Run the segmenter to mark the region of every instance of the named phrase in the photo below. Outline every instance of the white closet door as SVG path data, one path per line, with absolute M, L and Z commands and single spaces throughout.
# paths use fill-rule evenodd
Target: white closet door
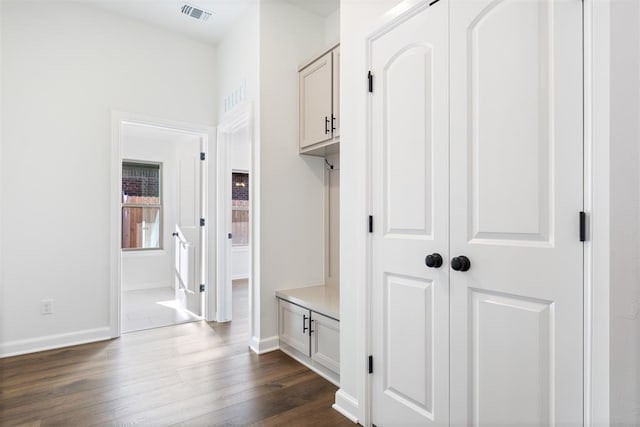
M 372 236 L 372 348 L 373 352 L 372 399 L 372 422 L 378 426 L 447 424 L 449 413 L 449 272 L 446 260 L 448 256 L 449 181 L 448 138 L 448 2 L 443 1 L 431 7 L 426 3 L 382 29 L 368 40 L 372 73 L 374 77 L 371 99 L 370 135 L 372 147 L 372 208 L 374 232 Z M 446 262 L 439 269 L 425 266 L 425 256 L 438 252 Z
M 469 271 L 451 271 L 451 425 L 581 425 L 583 418 L 583 245 L 579 240 L 579 213 L 583 207 L 582 68 L 582 0 L 458 0 L 450 2 L 451 64 L 451 257 L 465 255 L 472 262 Z

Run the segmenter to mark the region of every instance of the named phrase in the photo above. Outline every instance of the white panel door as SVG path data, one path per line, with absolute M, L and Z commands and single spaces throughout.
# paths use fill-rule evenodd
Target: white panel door
M 176 151 L 178 170 L 176 176 L 176 185 L 178 202 L 176 207 L 177 211 L 177 223 L 175 228 L 180 231 L 181 239 L 173 239 L 177 242 L 182 239 L 183 248 L 188 248 L 187 271 L 181 270 L 182 275 L 188 274 L 188 280 L 182 280 L 176 279 L 176 298 L 182 307 L 198 316 L 203 316 L 203 302 L 199 284 L 204 284 L 204 242 L 205 230 L 200 224 L 200 218 L 204 218 L 204 184 L 203 163 L 200 159 L 201 142 L 180 141 L 176 143 Z M 180 250 L 177 245 L 175 251 Z
M 174 264 L 177 283 L 177 288 L 191 289 L 193 285 L 189 282 L 195 280 L 194 269 L 195 271 L 195 253 L 193 245 L 186 237 L 178 225 L 176 224 L 173 234 L 174 254 Z
M 331 51 L 299 72 L 299 104 L 300 148 L 327 141 L 332 140 L 331 125 L 332 103 L 332 52 Z
M 371 68 L 374 79 L 370 102 L 371 114 L 370 121 L 373 233 L 371 237 L 372 337 L 373 371 L 371 387 L 372 393 L 372 422 L 378 426 L 447 424 L 449 413 L 449 298 L 449 271 L 446 263 L 438 268 L 425 265 L 425 256 L 437 253 L 446 260 L 448 256 L 449 181 L 448 156 L 448 2 L 442 1 L 429 8 L 427 2 L 381 29 L 368 40 Z
M 583 205 L 582 169 L 583 161 L 582 120 L 582 0 L 458 0 L 450 2 L 451 84 L 451 170 L 451 267 L 463 266 L 461 255 L 470 259 L 469 271 L 451 271 L 451 425 L 582 425 L 583 415 L 583 279 L 582 274 L 583 246 L 579 239 L 579 214 Z

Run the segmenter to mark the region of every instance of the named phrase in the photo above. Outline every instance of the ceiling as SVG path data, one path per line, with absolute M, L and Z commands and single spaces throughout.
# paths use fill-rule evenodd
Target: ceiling
M 340 5 L 340 0 L 287 0 L 288 2 L 308 11 L 315 14 L 319 15 L 323 17 L 327 17 L 338 9 Z
M 181 33 L 198 40 L 211 44 L 217 44 L 232 25 L 250 5 L 258 0 L 82 0 L 84 3 L 131 18 L 159 26 Z M 186 4 L 213 13 L 207 21 L 201 21 L 181 13 L 181 7 Z
M 260 0 L 80 0 L 84 3 L 118 14 L 152 24 L 161 26 L 167 29 L 181 33 L 198 40 L 211 44 L 217 44 L 234 23 L 248 8 L 252 4 L 254 4 Z M 337 10 L 340 4 L 340 0 L 285 0 L 290 3 L 319 16 L 326 17 Z M 181 13 L 181 7 L 186 4 L 213 13 L 207 21 L 200 21 Z

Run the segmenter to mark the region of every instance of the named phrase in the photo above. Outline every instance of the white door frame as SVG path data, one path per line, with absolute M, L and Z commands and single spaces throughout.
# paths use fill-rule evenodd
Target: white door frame
M 232 240 L 227 238 L 227 233 L 231 233 L 231 177 L 232 169 L 229 146 L 235 133 L 241 129 L 247 128 L 250 140 L 249 147 L 253 147 L 253 126 L 252 105 L 249 101 L 239 105 L 230 112 L 224 115 L 217 128 L 217 180 L 218 184 L 217 195 L 218 212 L 216 225 L 218 235 L 222 238 L 218 239 L 217 278 L 218 285 L 216 292 L 217 309 L 216 322 L 226 322 L 232 320 L 232 268 L 231 264 L 233 244 Z M 252 299 L 254 282 L 252 272 L 252 256 L 253 250 L 249 250 L 249 312 L 250 324 L 253 325 Z M 248 169 L 251 184 L 254 180 L 252 171 Z M 250 221 L 253 222 L 253 208 L 250 208 Z M 253 247 L 253 233 L 250 233 L 250 246 Z M 255 198 L 250 197 L 252 206 Z M 253 187 L 250 183 L 250 192 Z M 250 164 L 252 159 L 247 159 Z
M 182 122 L 132 113 L 117 111 L 111 111 L 111 150 L 110 223 L 110 296 L 109 301 L 110 331 L 112 339 L 121 336 L 122 286 L 121 229 L 122 130 L 124 124 L 135 124 L 158 128 L 167 129 L 186 134 L 196 135 L 202 138 L 205 153 L 215 152 L 216 138 L 215 127 Z M 205 187 L 204 192 L 207 196 L 205 211 L 207 222 L 216 222 L 215 195 L 209 194 L 209 189 L 215 190 L 215 174 L 208 174 L 208 163 L 216 160 L 208 158 L 203 167 Z M 213 263 L 210 261 L 205 264 L 205 273 L 207 281 L 204 298 L 204 318 L 209 321 L 215 319 L 215 292 L 208 292 L 216 282 L 213 268 L 207 268 Z M 206 237 L 203 250 L 209 260 L 214 260 L 216 232 L 215 227 L 205 227 Z
M 584 297 L 584 422 L 585 426 L 608 425 L 610 421 L 609 342 L 610 329 L 609 266 L 610 247 L 609 218 L 610 205 L 609 198 L 610 180 L 609 176 L 610 162 L 610 28 L 610 0 L 583 0 L 584 65 L 584 209 L 589 216 L 587 239 L 585 246 L 584 273 L 585 280 Z
M 610 147 L 609 134 L 610 112 L 609 64 L 610 14 L 610 0 L 583 0 L 584 110 L 584 209 L 588 216 L 588 238 L 584 248 L 584 426 L 608 425 L 610 417 L 609 410 L 609 261 L 609 157 Z M 366 279 L 362 289 L 366 297 L 364 311 L 358 315 L 362 321 L 359 333 L 365 337 L 364 350 L 371 355 L 371 239 L 368 234 L 366 238 L 365 275 Z M 366 38 L 367 42 L 373 38 L 383 26 L 387 26 L 422 4 L 422 0 L 405 0 L 393 8 L 377 21 Z M 359 382 L 364 393 L 360 398 L 364 403 L 360 415 L 363 425 L 371 426 L 371 383 L 369 374 L 362 368 Z M 371 213 L 371 142 L 368 137 L 365 146 L 366 172 L 366 211 Z M 366 52 L 366 68 L 370 63 L 370 52 Z M 370 104 L 367 100 L 367 120 L 370 120 Z M 365 76 L 368 68 L 362 72 Z

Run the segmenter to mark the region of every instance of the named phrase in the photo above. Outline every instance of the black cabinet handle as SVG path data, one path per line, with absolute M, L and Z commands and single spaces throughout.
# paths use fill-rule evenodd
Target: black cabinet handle
M 309 329 L 306 325 L 306 322 L 308 318 L 306 315 L 303 315 L 303 333 L 304 333 Z
M 325 116 L 325 135 L 329 133 L 330 131 L 328 126 L 329 124 L 329 120 L 327 116 Z
M 471 266 L 471 263 L 469 259 L 465 256 L 457 256 L 459 257 L 454 257 L 451 261 L 451 268 L 456 271 L 460 271 L 464 272 L 469 270 Z
M 443 263 L 443 259 L 441 255 L 438 253 L 434 253 L 426 256 L 425 261 L 426 266 L 430 268 L 437 268 L 441 267 Z
M 335 117 L 332 113 L 331 120 L 331 128 L 332 132 L 335 132 L 336 131 L 335 124 Z
M 314 331 L 311 327 L 311 325 L 314 321 L 314 320 L 310 318 L 309 334 L 311 335 Z

